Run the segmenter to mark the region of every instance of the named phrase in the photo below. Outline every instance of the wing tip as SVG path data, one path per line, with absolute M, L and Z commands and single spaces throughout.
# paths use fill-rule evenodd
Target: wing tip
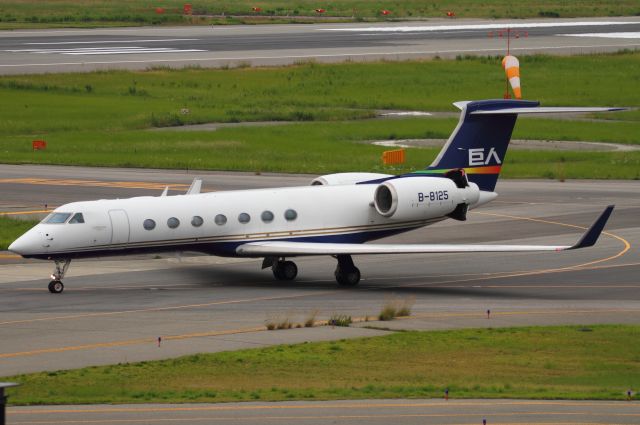
M 593 246 L 597 241 L 603 230 L 612 212 L 616 205 L 608 205 L 605 209 L 589 228 L 583 235 L 578 242 L 569 248 L 567 249 L 579 249 Z

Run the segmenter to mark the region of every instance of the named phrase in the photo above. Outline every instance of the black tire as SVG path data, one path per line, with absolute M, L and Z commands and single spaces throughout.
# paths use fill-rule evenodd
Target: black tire
M 273 267 L 273 271 L 274 277 L 278 280 L 289 281 L 293 280 L 297 277 L 298 269 L 295 263 L 291 261 L 280 261 Z
M 284 280 L 284 277 L 282 273 L 282 268 L 280 263 L 276 263 L 272 268 L 272 271 L 274 276 L 276 280 Z
M 289 281 L 293 280 L 297 277 L 298 271 L 298 269 L 295 263 L 291 261 L 285 261 L 282 265 L 282 272 L 283 280 L 289 280 Z
M 58 294 L 63 292 L 64 288 L 64 284 L 61 281 L 53 280 L 49 283 L 48 288 L 51 293 L 53 293 Z
M 342 270 L 339 266 L 335 272 L 335 276 L 336 280 L 340 286 L 349 287 L 353 287 L 359 284 L 361 276 L 359 269 L 355 267 L 351 269 L 347 270 Z

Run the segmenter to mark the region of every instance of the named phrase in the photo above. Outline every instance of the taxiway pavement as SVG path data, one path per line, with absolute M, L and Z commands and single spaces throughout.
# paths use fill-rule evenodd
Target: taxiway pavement
M 324 62 L 387 60 L 400 60 L 435 57 L 449 58 L 467 54 L 480 55 L 502 55 L 506 50 L 506 27 L 512 28 L 518 35 L 511 44 L 511 53 L 580 54 L 640 48 L 640 17 L 608 18 L 500 20 L 437 20 L 401 22 L 293 25 L 174 27 L 152 28 L 14 30 L 0 32 L 0 75 L 54 72 L 80 72 L 109 69 L 145 69 L 152 66 L 182 67 L 187 66 L 222 67 L 243 65 L 264 66 L 282 65 L 309 60 Z
M 416 299 L 411 318 L 381 324 L 391 329 L 438 329 L 553 324 L 640 323 L 640 265 L 638 245 L 640 238 L 640 183 L 633 181 L 602 181 L 501 180 L 497 188 L 499 199 L 473 212 L 466 223 L 449 221 L 388 239 L 389 243 L 573 243 L 608 203 L 617 206 L 602 238 L 594 248 L 565 253 L 512 254 L 359 256 L 354 258 L 364 277 L 358 289 L 339 289 L 332 276 L 336 261 L 328 257 L 297 258 L 300 273 L 297 282 L 275 282 L 269 270 L 260 271 L 260 260 L 183 255 L 80 261 L 72 262 L 63 295 L 50 294 L 45 287 L 53 265 L 46 262 L 0 258 L 0 377 L 26 372 L 172 357 L 180 355 L 307 341 L 376 335 L 386 332 L 363 327 L 380 323 L 359 323 L 349 328 L 324 327 L 266 332 L 264 322 L 287 317 L 297 324 L 317 310 L 319 320 L 338 312 L 362 319 L 375 317 L 388 298 Z M 1 165 L 0 174 L 3 208 L 22 205 L 24 209 L 36 207 L 28 202 L 56 193 L 59 203 L 83 199 L 159 194 L 164 184 L 174 184 L 184 191 L 194 174 L 178 171 L 99 169 L 69 167 Z M 204 190 L 214 190 L 308 184 L 312 176 L 256 175 L 237 173 L 198 173 L 204 180 Z M 163 337 L 161 347 L 157 347 L 157 337 Z M 139 183 L 157 184 L 151 189 Z
M 8 418 L 12 424 L 50 424 L 87 423 L 150 424 L 181 423 L 252 424 L 274 423 L 283 424 L 370 424 L 402 423 L 407 425 L 420 424 L 460 424 L 479 425 L 485 420 L 487 425 L 506 424 L 637 424 L 640 419 L 640 405 L 634 402 L 537 400 L 440 400 L 376 400 L 308 402 L 252 403 L 161 405 L 30 406 L 9 408 Z

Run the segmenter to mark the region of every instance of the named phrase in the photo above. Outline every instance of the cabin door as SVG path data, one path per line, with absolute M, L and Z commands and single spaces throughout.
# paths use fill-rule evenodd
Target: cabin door
M 111 237 L 111 244 L 121 244 L 129 242 L 129 233 L 130 235 L 129 220 L 126 211 L 122 210 L 110 210 L 109 215 L 111 223 L 112 232 Z

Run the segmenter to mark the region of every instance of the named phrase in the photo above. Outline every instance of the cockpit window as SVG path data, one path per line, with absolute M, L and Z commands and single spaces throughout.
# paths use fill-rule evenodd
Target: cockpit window
M 62 224 L 66 222 L 68 218 L 73 214 L 70 213 L 52 213 L 46 218 L 44 222 L 48 224 Z
M 82 213 L 76 213 L 69 221 L 70 224 L 77 223 L 83 223 L 85 222 Z

